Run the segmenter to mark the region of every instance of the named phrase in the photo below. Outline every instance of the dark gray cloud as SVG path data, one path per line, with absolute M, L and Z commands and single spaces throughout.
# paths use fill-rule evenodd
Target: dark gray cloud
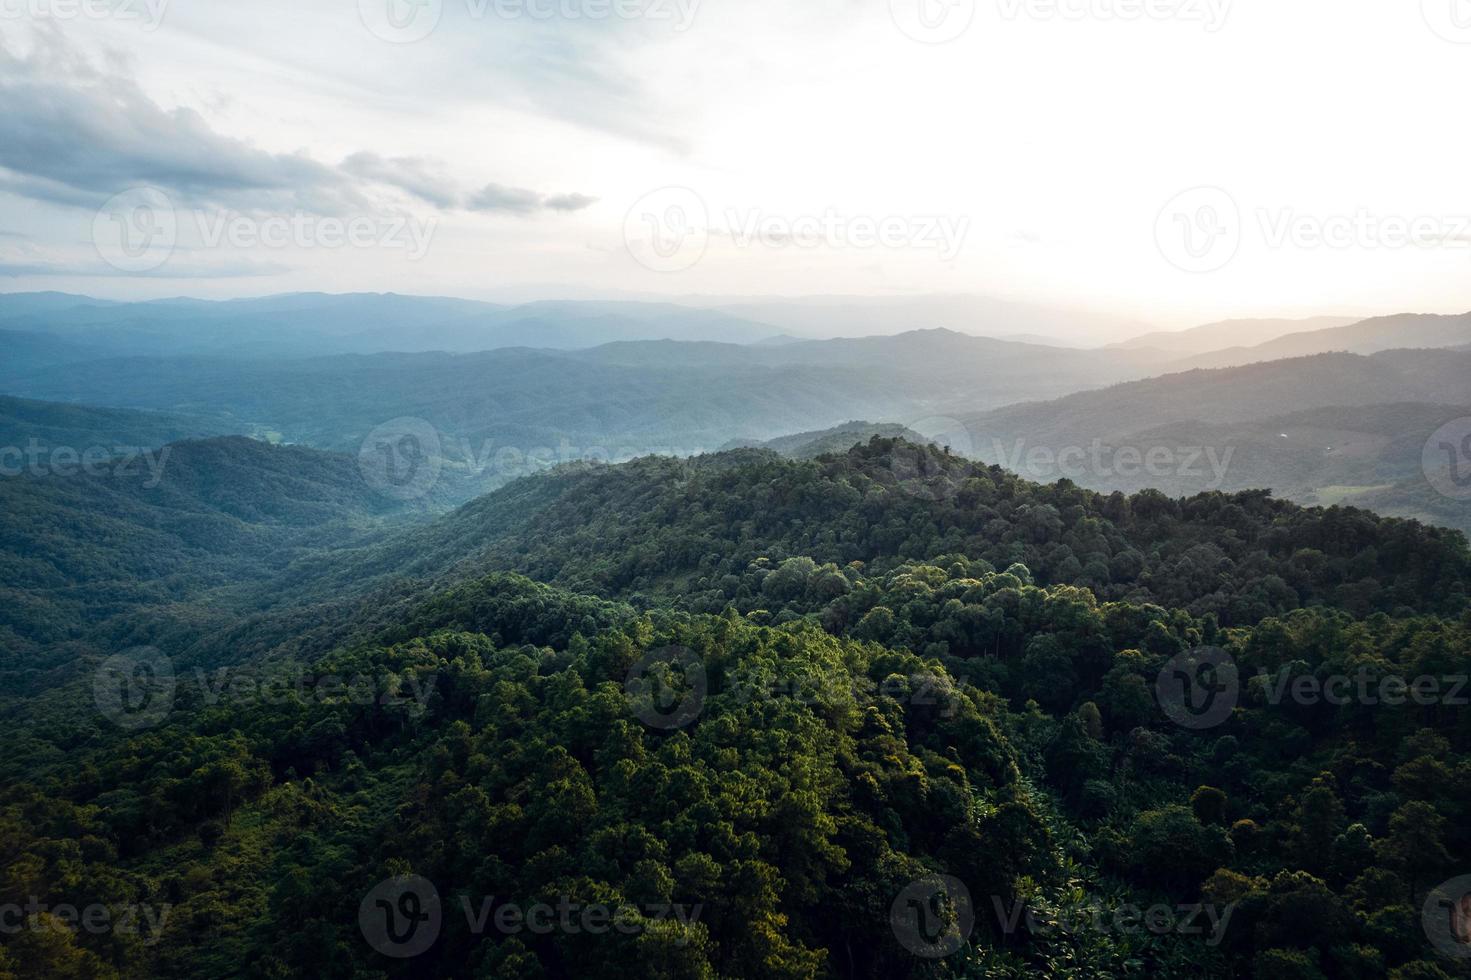
M 385 157 L 369 152 L 354 153 L 337 166 L 320 163 L 304 153 L 274 154 L 215 131 L 199 113 L 186 108 L 165 109 L 149 98 L 129 73 L 126 62 L 115 56 L 96 66 L 55 32 L 39 32 L 30 54 L 22 57 L 0 47 L 0 190 L 37 200 L 90 208 L 123 190 L 144 185 L 161 188 L 183 204 L 278 212 L 298 209 L 324 215 L 383 210 L 381 189 L 388 188 L 436 208 L 529 214 L 545 210 L 576 211 L 594 200 L 577 192 L 544 197 L 535 191 L 492 183 L 469 195 L 454 185 L 438 162 L 418 157 Z
M 213 131 L 199 114 L 186 108 L 165 110 L 149 99 L 116 58 L 98 68 L 72 49 L 56 33 L 38 32 L 30 56 L 20 57 L 0 46 L 0 141 L 0 161 L 6 189 L 38 199 L 67 204 L 94 202 L 133 185 L 148 184 L 168 189 L 186 199 L 212 203 L 250 202 L 253 206 L 306 208 L 317 211 L 335 211 L 364 203 L 341 173 L 302 154 L 271 154 Z

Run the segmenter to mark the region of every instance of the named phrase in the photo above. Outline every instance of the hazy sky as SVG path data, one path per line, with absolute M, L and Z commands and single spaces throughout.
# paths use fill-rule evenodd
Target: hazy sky
M 1471 309 L 1471 131 L 1461 123 L 1471 71 L 1471 0 L 657 0 L 0 0 L 0 290 L 63 289 L 110 296 L 249 295 L 308 289 L 458 294 L 830 294 L 978 293 L 1118 313 L 1173 327 L 1221 317 Z

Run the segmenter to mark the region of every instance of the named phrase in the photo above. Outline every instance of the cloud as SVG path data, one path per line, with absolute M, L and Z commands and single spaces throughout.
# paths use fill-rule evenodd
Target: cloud
M 417 157 L 387 157 L 367 151 L 353 153 L 336 166 L 319 162 L 304 152 L 274 154 L 214 130 L 200 114 L 187 108 L 166 109 L 151 99 L 129 73 L 126 60 L 113 55 L 96 66 L 55 32 L 39 32 L 28 56 L 15 55 L 1 42 L 0 46 L 0 190 L 37 200 L 79 207 L 95 207 L 116 193 L 143 185 L 161 188 L 182 204 L 279 213 L 293 211 L 338 215 L 392 210 L 403 195 L 437 209 L 529 215 L 543 210 L 578 211 L 595 199 L 577 192 L 546 197 L 535 191 L 492 183 L 471 194 L 457 187 L 438 161 Z
M 302 154 L 272 154 L 213 131 L 201 115 L 187 108 L 165 110 L 150 99 L 115 57 L 99 68 L 75 51 L 55 32 L 39 32 L 28 58 L 17 56 L 0 45 L 0 102 L 7 108 L 0 116 L 0 166 L 6 188 L 33 198 L 71 205 L 103 199 L 131 186 L 152 185 L 166 188 L 186 199 L 214 203 L 248 202 L 254 206 L 306 208 L 317 211 L 339 210 L 364 203 L 339 172 Z
M 491 212 L 497 211 L 523 215 L 545 210 L 564 212 L 574 212 L 582 210 L 596 202 L 596 198 L 580 193 L 571 193 L 545 196 L 523 188 L 509 187 L 493 183 L 487 185 L 469 199 L 466 206 L 470 211 Z
M 557 211 L 570 212 L 580 211 L 596 203 L 597 198 L 578 193 L 571 193 L 562 195 L 557 195 L 547 198 L 543 203 L 546 208 Z
M 459 195 L 437 162 L 420 158 L 399 157 L 385 158 L 371 152 L 359 152 L 348 157 L 342 164 L 342 169 L 349 174 L 398 188 L 440 209 L 449 209 L 459 206 Z
M 474 211 L 503 211 L 520 214 L 527 214 L 542 208 L 542 197 L 534 192 L 521 188 L 507 187 L 493 183 L 487 185 L 471 197 L 467 203 L 467 208 Z

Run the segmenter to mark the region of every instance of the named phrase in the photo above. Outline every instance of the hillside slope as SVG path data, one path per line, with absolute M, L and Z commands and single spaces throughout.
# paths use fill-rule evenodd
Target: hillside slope
M 1373 355 L 1331 354 L 1208 371 L 1192 371 L 963 418 L 976 458 L 1002 465 L 1033 479 L 1048 481 L 1066 477 L 1096 490 L 1133 492 L 1152 486 L 1172 495 L 1263 488 L 1307 504 L 1348 502 L 1380 508 L 1382 513 L 1426 519 L 1471 532 L 1471 503 L 1441 499 L 1433 506 L 1412 488 L 1430 489 L 1421 466 L 1425 441 L 1445 423 L 1471 416 L 1471 360 L 1462 352 L 1396 350 Z
M 144 638 L 171 617 L 181 621 L 169 629 L 199 630 L 203 622 L 229 623 L 251 604 L 224 591 L 273 578 L 305 555 L 323 556 L 370 540 L 392 522 L 413 519 L 418 509 L 382 495 L 365 481 L 354 459 L 300 448 L 271 446 L 241 437 L 170 444 L 157 450 L 111 456 L 88 472 L 78 465 L 60 467 L 51 456 L 42 458 L 48 470 L 0 478 L 0 650 L 8 697 L 55 682 L 44 675 L 105 648 L 104 636 Z M 153 627 L 137 627 L 138 616 L 153 611 Z
M 109 699 L 106 669 L 8 713 L 0 737 L 0 842 L 35 903 L 49 909 L 101 901 L 147 911 L 130 941 L 66 928 L 0 932 L 0 972 L 42 976 L 414 976 L 904 978 L 987 976 L 1446 976 L 1417 911 L 1471 854 L 1464 785 L 1471 772 L 1466 714 L 1445 704 L 1357 699 L 1341 705 L 1273 700 L 1271 684 L 1229 679 L 1404 678 L 1464 675 L 1471 663 L 1471 556 L 1462 537 L 1345 509 L 1309 511 L 1256 494 L 1169 501 L 1158 493 L 1104 498 L 1067 485 L 1041 487 L 927 448 L 877 439 L 844 455 L 794 462 L 763 450 L 614 466 L 580 465 L 518 482 L 435 523 L 287 573 L 341 596 L 322 568 L 363 584 L 377 554 L 393 571 L 448 576 L 389 604 L 359 605 L 329 649 L 291 617 L 272 656 L 201 669 L 187 648 L 162 644 L 124 690 L 147 697 Z M 1202 645 L 1230 662 L 1209 661 L 1227 712 L 1199 718 L 1157 692 L 1161 679 L 1200 671 Z M 470 551 L 598 594 L 442 562 Z M 1152 908 L 1171 915 L 1166 928 L 1096 928 L 1106 911 Z M 381 916 L 392 908 L 423 918 L 425 941 Z M 234 632 L 212 617 L 195 625 L 229 649 Z M 588 928 L 585 909 L 628 929 Z M 302 449 L 259 449 L 300 466 Z

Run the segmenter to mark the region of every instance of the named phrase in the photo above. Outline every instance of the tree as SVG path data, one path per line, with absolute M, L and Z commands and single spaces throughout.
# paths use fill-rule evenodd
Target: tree
M 1227 795 L 1217 787 L 1199 786 L 1191 796 L 1191 807 L 1197 820 L 1204 824 L 1226 826 Z

